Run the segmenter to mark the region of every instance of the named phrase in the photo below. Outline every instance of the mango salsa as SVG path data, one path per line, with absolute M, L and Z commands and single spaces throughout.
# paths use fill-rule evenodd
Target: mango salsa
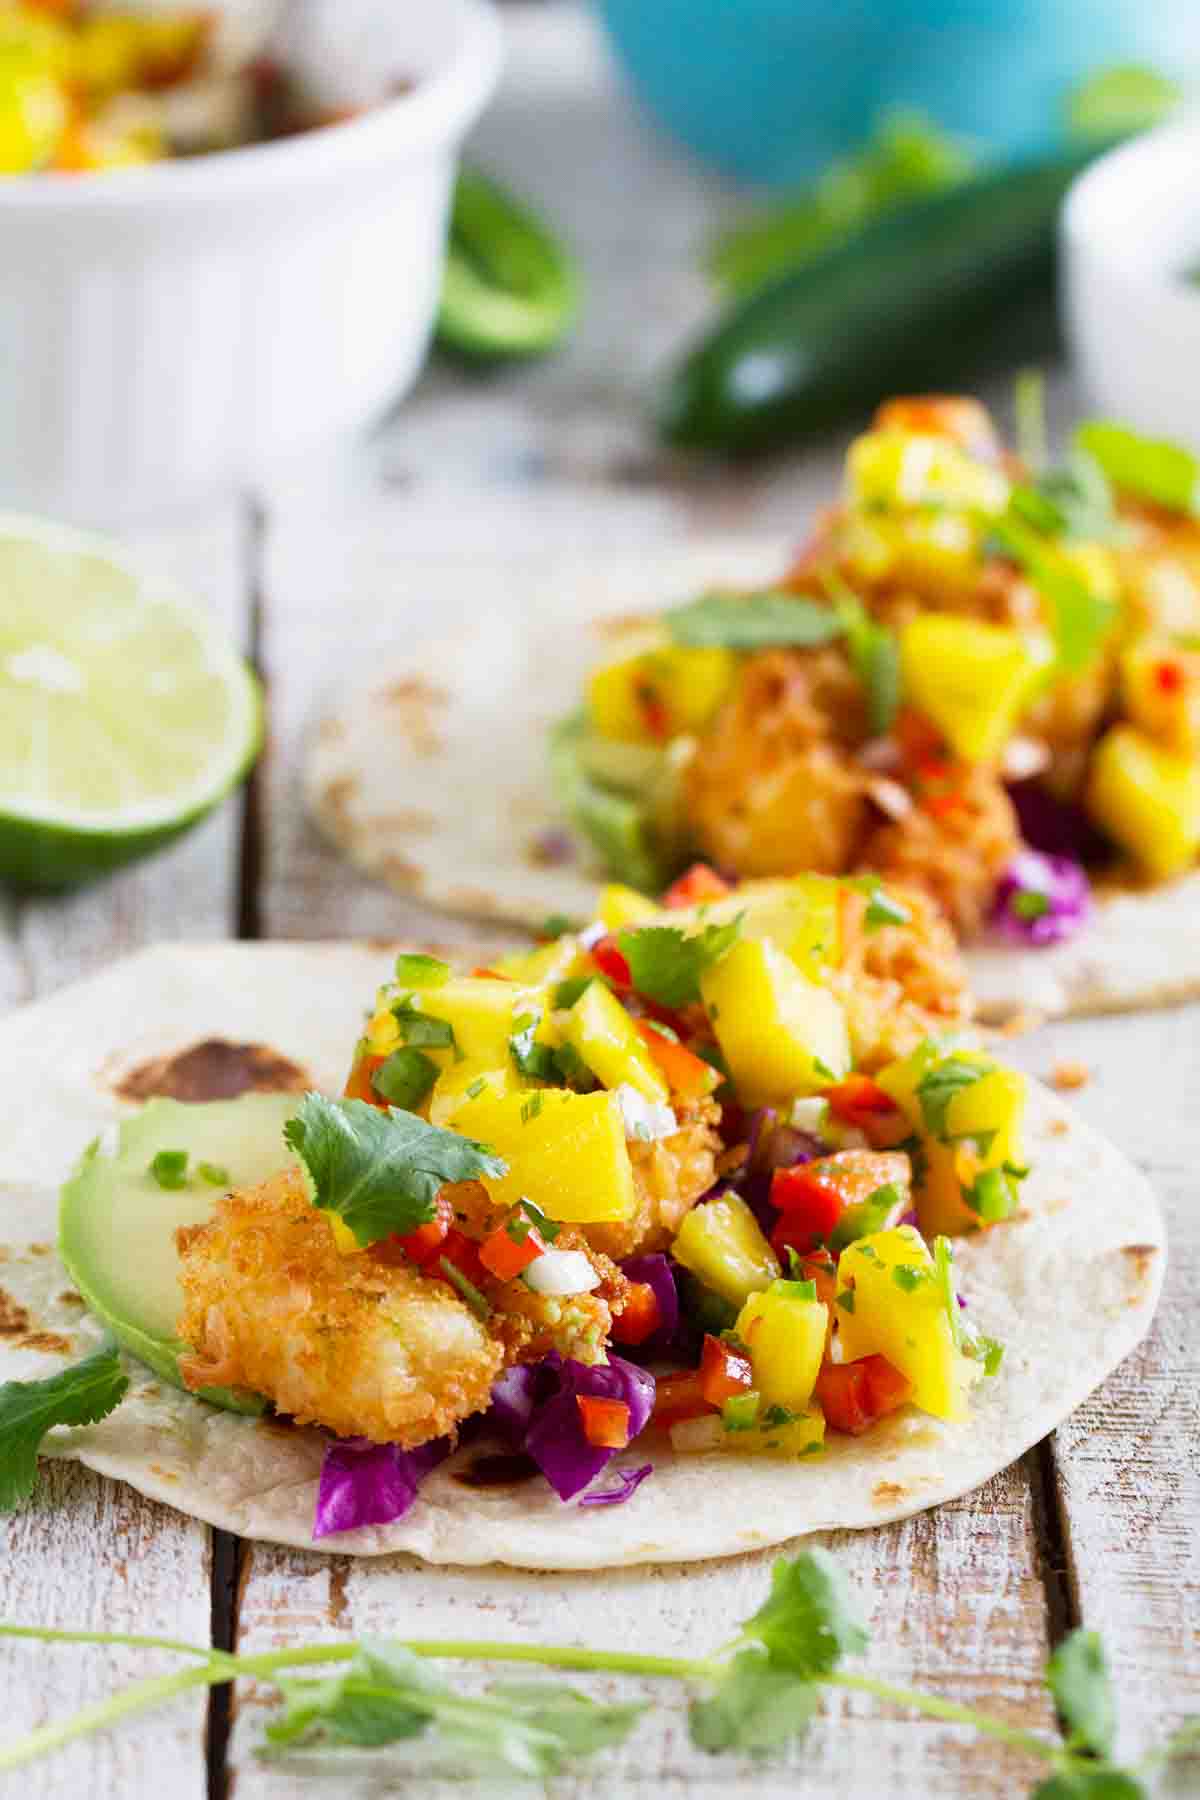
M 449 1024 L 454 1034 L 454 1046 L 440 1047 L 422 1042 L 421 1046 L 442 1068 L 463 1059 L 485 1068 L 504 1068 L 510 1059 L 509 1043 L 518 1020 L 536 1013 L 540 1019 L 535 1036 L 538 1042 L 555 1042 L 548 996 L 544 989 L 487 977 L 453 977 L 439 987 L 420 989 L 410 995 L 396 994 L 393 1005 L 405 999 L 416 1014 Z M 397 1025 L 396 1042 L 402 1041 L 403 1026 Z M 369 1031 L 373 1049 L 376 1042 Z M 408 1041 L 421 1041 L 413 1035 Z
M 665 1104 L 670 1096 L 667 1083 L 653 1060 L 629 1013 L 601 981 L 590 982 L 568 1013 L 564 1030 L 566 1039 L 605 1088 L 615 1088 L 625 1083 L 650 1100 Z
M 569 1223 L 598 1223 L 628 1219 L 636 1208 L 636 1191 L 620 1107 L 615 1095 L 601 1091 L 582 1096 L 566 1090 L 549 1088 L 496 1096 L 489 1093 L 469 1101 L 455 1113 L 454 1125 L 457 1132 L 487 1144 L 510 1165 L 506 1176 L 487 1179 L 485 1184 L 496 1203 L 511 1207 L 524 1196 L 552 1219 Z
M 1194 861 L 1200 846 L 1200 765 L 1157 744 L 1133 725 L 1116 725 L 1107 732 L 1094 751 L 1086 791 L 1086 803 L 1093 820 L 1152 877 L 1165 881 L 1185 871 Z
M 597 916 L 608 932 L 613 933 L 622 929 L 647 923 L 657 918 L 660 910 L 653 899 L 622 883 L 608 883 L 601 890 L 597 907 Z
M 834 876 L 806 874 L 790 878 L 770 878 L 744 882 L 728 897 L 664 914 L 663 919 L 686 930 L 700 930 L 705 924 L 724 924 L 740 916 L 743 920 L 742 935 L 748 939 L 767 939 L 808 973 L 815 974 L 822 965 L 838 965 L 841 955 L 840 903 L 843 884 Z
M 690 647 L 673 644 L 661 631 L 637 634 L 634 651 L 599 667 L 591 675 L 588 691 L 588 712 L 594 729 L 602 736 L 619 741 L 662 743 L 677 735 L 699 731 L 706 726 L 731 689 L 737 662 L 732 652 L 720 647 Z
M 703 1001 L 743 1104 L 752 1107 L 819 1093 L 851 1070 L 851 1050 L 844 1008 L 829 991 L 806 978 L 791 960 L 767 940 L 743 939 L 703 975 L 700 985 Z
M 966 1417 L 969 1387 L 979 1367 L 957 1349 L 943 1287 L 936 1279 L 934 1260 L 918 1231 L 905 1225 L 852 1243 L 839 1259 L 837 1317 L 844 1360 L 851 1361 L 874 1354 L 881 1354 L 913 1384 L 913 1403 L 937 1417 L 955 1421 Z M 844 1295 L 852 1295 L 852 1310 L 842 1301 Z
M 764 1291 L 751 1294 L 742 1307 L 734 1330 L 750 1351 L 755 1387 L 764 1406 L 779 1406 L 794 1414 L 803 1411 L 809 1404 L 825 1350 L 829 1308 L 805 1293 L 810 1284 L 778 1279 Z
M 944 1048 L 929 1039 L 909 1056 L 887 1066 L 875 1079 L 896 1102 L 914 1130 L 914 1202 L 922 1232 L 928 1237 L 959 1234 L 998 1222 L 1006 1213 L 988 1192 L 1002 1182 L 1015 1203 L 1016 1183 L 1024 1166 L 1022 1128 L 1027 1090 L 1023 1076 L 977 1052 Z M 980 1177 L 991 1177 L 979 1188 Z
M 899 635 L 904 692 L 911 705 L 938 728 L 956 755 L 970 762 L 997 762 L 1050 663 L 1052 653 L 1047 640 L 973 618 L 941 613 L 922 613 L 909 620 Z
M 532 1091 L 531 1086 L 517 1072 L 512 1063 L 500 1068 L 488 1068 L 465 1058 L 461 1063 L 452 1063 L 441 1071 L 433 1087 L 425 1110 L 431 1123 L 440 1127 L 450 1126 L 463 1106 L 485 1093 L 494 1097 L 522 1090 Z
M 525 986 L 552 987 L 582 971 L 588 960 L 573 936 L 564 936 L 526 951 L 511 952 L 494 959 L 490 966 L 500 973 Z
M 1169 639 L 1144 636 L 1124 651 L 1120 664 L 1122 699 L 1129 721 L 1162 746 L 1176 754 L 1194 759 L 1200 751 L 1200 653 L 1180 649 Z
M 751 1294 L 768 1287 L 780 1274 L 780 1264 L 745 1200 L 730 1191 L 695 1208 L 687 1214 L 672 1246 L 672 1255 L 708 1289 L 739 1308 Z
M 997 465 L 974 458 L 949 438 L 935 434 L 885 427 L 862 435 L 852 443 L 847 456 L 847 494 L 851 504 L 869 511 L 929 507 L 972 512 L 1001 513 L 1009 501 L 1009 481 Z

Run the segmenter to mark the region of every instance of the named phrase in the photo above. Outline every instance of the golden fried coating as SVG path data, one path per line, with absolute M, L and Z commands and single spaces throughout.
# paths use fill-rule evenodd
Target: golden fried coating
M 688 1211 L 716 1181 L 716 1158 L 723 1148 L 716 1128 L 721 1110 L 713 1100 L 685 1101 L 677 1097 L 673 1101 L 680 1129 L 669 1137 L 652 1142 L 628 1141 L 637 1192 L 637 1207 L 630 1220 L 581 1227 L 593 1249 L 617 1260 L 667 1248 Z
M 809 871 L 840 874 L 853 865 L 869 816 L 862 773 L 849 754 L 867 737 L 863 691 L 840 645 L 818 650 L 769 650 L 747 658 L 731 695 L 700 742 L 685 775 L 688 819 L 700 849 L 718 866 L 736 869 L 743 878 Z
M 909 923 L 849 932 L 844 965 L 828 974 L 829 985 L 845 1005 L 856 1067 L 869 1073 L 910 1052 L 925 1038 L 969 1021 L 972 1007 L 965 964 L 951 929 L 926 893 L 889 882 L 888 894 L 901 902 L 909 914 Z
M 917 803 L 902 817 L 880 825 L 862 844 L 858 865 L 916 888 L 935 899 L 962 936 L 971 937 L 983 928 L 999 876 L 1021 846 L 1015 811 L 998 775 L 984 766 L 957 765 L 952 803 L 939 812 Z
M 210 1222 L 177 1233 L 185 1302 L 178 1333 L 195 1351 L 180 1363 L 184 1380 L 192 1388 L 229 1384 L 269 1396 L 279 1411 L 303 1423 L 318 1423 L 337 1433 L 410 1447 L 453 1431 L 461 1420 L 488 1405 L 491 1386 L 504 1361 L 502 1348 L 449 1285 L 407 1267 L 386 1265 L 366 1256 L 340 1256 L 326 1220 L 311 1206 L 299 1171 L 293 1168 L 250 1190 L 221 1199 Z

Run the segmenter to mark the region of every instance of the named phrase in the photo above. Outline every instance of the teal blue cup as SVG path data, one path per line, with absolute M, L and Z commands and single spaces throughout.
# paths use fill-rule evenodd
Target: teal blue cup
M 669 132 L 718 168 L 743 179 L 780 183 L 803 176 L 862 140 L 880 113 L 894 107 L 917 107 L 951 130 L 1004 152 L 1032 151 L 1055 139 L 1068 91 L 1096 70 L 1136 61 L 1177 76 L 1200 64 L 1200 11 L 1195 0 L 596 0 L 619 58 L 647 109 Z

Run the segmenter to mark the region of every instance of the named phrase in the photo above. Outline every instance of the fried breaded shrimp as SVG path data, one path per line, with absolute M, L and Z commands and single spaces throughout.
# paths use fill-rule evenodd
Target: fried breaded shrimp
M 674 1104 L 680 1130 L 670 1136 L 650 1143 L 630 1138 L 628 1145 L 637 1191 L 637 1207 L 630 1219 L 618 1223 L 589 1225 L 581 1228 L 594 1249 L 616 1259 L 667 1248 L 687 1213 L 716 1180 L 716 1158 L 723 1148 L 716 1128 L 721 1110 L 713 1100 L 685 1101 L 676 1097 Z
M 926 893 L 889 882 L 888 893 L 910 914 L 907 924 L 888 924 L 850 934 L 843 967 L 829 972 L 826 980 L 845 1006 L 856 1067 L 870 1074 L 897 1057 L 909 1054 L 924 1038 L 967 1022 L 973 1012 L 966 968 L 951 928 Z
M 450 1286 L 410 1268 L 337 1253 L 327 1220 L 312 1207 L 298 1169 L 290 1169 L 249 1191 L 228 1195 L 218 1203 L 211 1222 L 177 1233 L 185 1302 L 178 1333 L 195 1351 L 180 1363 L 188 1387 L 235 1386 L 261 1393 L 297 1422 L 322 1424 L 338 1434 L 411 1447 L 452 1431 L 461 1420 L 488 1405 L 491 1385 L 504 1360 L 502 1349 Z
M 939 812 L 916 804 L 902 817 L 879 826 L 863 845 L 858 866 L 920 889 L 937 901 L 961 934 L 968 937 L 982 930 L 1000 875 L 1021 846 L 1016 815 L 998 774 L 986 767 L 963 765 L 956 773 L 952 802 Z
M 848 754 L 867 737 L 863 690 L 840 645 L 816 650 L 769 650 L 747 658 L 730 697 L 699 744 L 685 775 L 688 819 L 700 849 L 718 866 L 735 869 L 743 877 L 796 873 L 798 869 L 839 874 L 852 865 L 869 817 L 862 776 Z

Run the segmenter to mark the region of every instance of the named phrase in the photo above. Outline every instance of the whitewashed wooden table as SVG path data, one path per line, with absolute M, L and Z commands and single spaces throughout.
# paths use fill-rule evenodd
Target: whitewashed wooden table
M 0 897 L 0 1005 L 18 1005 L 159 938 L 278 937 L 488 938 L 487 932 L 427 915 L 348 871 L 317 840 L 298 807 L 297 757 L 332 676 L 376 644 L 444 627 L 422 613 L 421 562 L 441 550 L 636 545 L 716 530 L 796 531 L 837 476 L 838 444 L 735 475 L 681 470 L 657 460 L 637 421 L 646 375 L 705 311 L 696 250 L 729 196 L 649 135 L 615 86 L 589 21 L 572 8 L 510 7 L 511 72 L 477 143 L 490 165 L 538 197 L 574 240 L 589 271 L 589 307 L 576 345 L 556 362 L 475 384 L 440 370 L 349 465 L 305 471 L 279 491 L 135 537 L 223 617 L 261 667 L 269 691 L 270 748 L 247 794 L 173 851 L 94 890 L 55 902 Z M 1077 1102 L 1152 1178 L 1169 1213 L 1171 1260 L 1166 1296 L 1150 1341 L 1057 1433 L 974 1495 L 899 1525 L 827 1540 L 853 1577 L 874 1636 L 869 1665 L 880 1676 L 944 1691 L 1026 1725 L 1051 1722 L 1039 1675 L 1049 1647 L 1079 1621 L 1104 1632 L 1119 1685 L 1126 1747 L 1157 1739 L 1200 1704 L 1200 1178 L 1200 1007 L 1056 1026 L 1012 1045 L 1013 1057 L 1042 1076 L 1060 1059 L 1082 1060 L 1094 1074 Z M 410 1560 L 366 1564 L 239 1543 L 72 1466 L 52 1466 L 35 1507 L 1 1524 L 4 1615 L 53 1625 L 164 1633 L 246 1649 L 367 1630 L 637 1644 L 665 1652 L 719 1645 L 764 1591 L 771 1555 L 591 1577 L 424 1569 Z M 679 1696 L 666 1695 L 626 1749 L 554 1788 L 562 1796 L 669 1793 L 999 1796 L 1022 1792 L 1035 1770 L 950 1726 L 882 1714 L 855 1697 L 837 1696 L 790 1767 L 706 1760 L 688 1747 Z M 182 1702 L 10 1779 L 22 1796 L 277 1798 L 297 1792 L 301 1778 L 255 1759 L 263 1709 L 250 1695 L 234 1718 L 224 1692 Z M 6 1734 L 70 1712 L 156 1665 L 133 1654 L 11 1648 L 0 1657 Z M 427 1780 L 306 1775 L 347 1795 L 434 1792 Z

